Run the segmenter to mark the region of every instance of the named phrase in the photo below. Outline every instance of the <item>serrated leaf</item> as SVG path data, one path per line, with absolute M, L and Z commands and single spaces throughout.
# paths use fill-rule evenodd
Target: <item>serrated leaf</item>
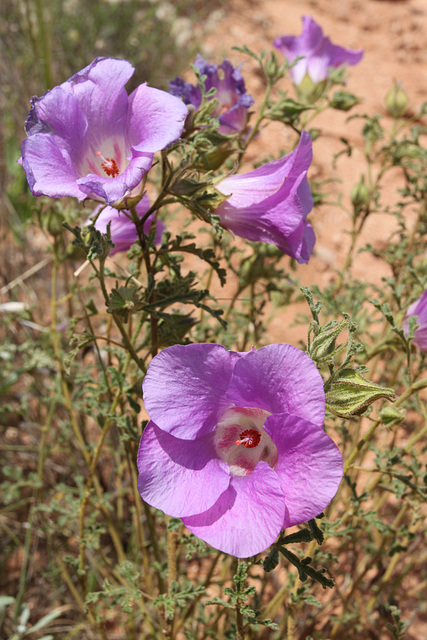
M 264 560 L 263 563 L 264 570 L 267 572 L 270 572 L 275 569 L 279 562 L 279 553 L 277 548 L 274 546 L 268 555 Z
M 234 609 L 234 606 L 218 597 L 215 597 L 205 602 L 205 605 L 220 605 L 227 608 L 232 609 Z
M 310 542 L 313 538 L 313 537 L 308 529 L 304 528 L 294 533 L 288 535 L 283 538 L 282 543 L 285 544 L 292 544 L 302 542 Z
M 143 309 L 143 304 L 139 295 L 139 289 L 136 287 L 118 287 L 113 289 L 112 290 L 108 302 L 107 309 L 109 313 L 118 314 L 126 322 L 129 315 Z
M 300 581 L 305 581 L 309 575 L 313 580 L 314 580 L 320 583 L 323 588 L 333 588 L 334 584 L 333 580 L 325 577 L 322 571 L 314 569 L 306 563 L 303 564 L 298 557 L 287 549 L 280 546 L 280 552 L 297 568 L 299 575 Z

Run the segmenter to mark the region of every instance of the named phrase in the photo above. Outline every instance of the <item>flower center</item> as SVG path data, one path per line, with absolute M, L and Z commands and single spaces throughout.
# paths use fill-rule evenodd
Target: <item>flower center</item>
M 243 444 L 246 448 L 254 448 L 259 444 L 261 437 L 260 433 L 255 429 L 247 429 L 240 434 L 240 438 L 236 441 L 236 445 L 239 446 Z
M 96 155 L 101 158 L 102 161 L 101 166 L 107 175 L 114 178 L 118 176 L 120 172 L 116 160 L 113 158 L 107 158 L 102 155 L 101 151 L 96 151 Z
M 222 105 L 218 107 L 218 115 L 224 115 L 230 110 L 231 106 L 232 105 L 226 104 L 222 104 Z
M 218 457 L 228 465 L 232 474 L 243 476 L 250 475 L 260 461 L 267 462 L 273 469 L 277 462 L 278 455 L 276 446 L 263 427 L 266 420 L 271 414 L 267 411 L 258 408 L 246 407 L 232 407 L 223 414 L 217 425 L 214 436 L 214 443 Z

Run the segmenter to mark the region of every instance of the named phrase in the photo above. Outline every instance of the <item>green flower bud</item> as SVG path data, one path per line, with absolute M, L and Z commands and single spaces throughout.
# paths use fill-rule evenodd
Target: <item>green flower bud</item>
M 267 114 L 270 119 L 286 123 L 291 123 L 298 120 L 301 113 L 311 108 L 305 104 L 301 104 L 290 98 L 284 97 L 270 107 Z
M 376 400 L 382 398 L 393 400 L 395 395 L 393 389 L 382 387 L 364 378 L 358 371 L 351 369 L 342 369 L 333 381 L 331 387 L 326 394 L 326 408 L 332 413 L 337 416 L 346 418 L 355 415 L 360 415 Z
M 386 108 L 388 113 L 394 118 L 398 118 L 404 115 L 407 109 L 408 97 L 406 93 L 403 89 L 400 84 L 395 81 L 394 82 L 393 86 L 387 95 L 385 101 Z
M 335 341 L 338 336 L 348 324 L 348 317 L 340 322 L 332 323 L 322 329 L 312 340 L 310 347 L 309 355 L 314 362 L 318 364 L 329 361 L 333 356 L 336 353 L 344 348 L 343 344 L 337 348 Z
M 344 90 L 340 90 L 335 92 L 332 98 L 329 103 L 331 107 L 335 109 L 344 111 L 348 111 L 354 106 L 361 101 L 354 95 Z
M 353 205 L 355 213 L 358 213 L 363 210 L 365 206 L 369 203 L 370 197 L 369 191 L 364 181 L 364 176 L 362 175 L 360 182 L 355 185 L 352 189 L 350 196 L 351 201 Z
M 272 51 L 268 57 L 264 66 L 264 70 L 265 76 L 269 79 L 273 81 L 277 80 L 280 76 L 279 71 L 279 65 L 275 53 Z

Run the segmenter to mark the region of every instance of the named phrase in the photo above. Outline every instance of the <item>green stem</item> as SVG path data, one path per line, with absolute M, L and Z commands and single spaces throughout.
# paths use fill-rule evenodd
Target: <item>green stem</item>
M 44 79 L 45 87 L 47 90 L 51 88 L 52 83 L 51 74 L 51 62 L 50 39 L 46 26 L 44 11 L 44 3 L 40 0 L 35 0 L 35 5 L 38 28 L 38 38 L 39 50 L 44 72 Z
M 193 600 L 185 614 L 181 618 L 177 620 L 174 626 L 173 632 L 176 637 L 177 632 L 181 629 L 185 622 L 192 614 L 198 601 L 201 599 L 202 595 L 200 595 Z M 202 585 L 206 588 L 209 585 L 215 569 L 218 562 L 223 552 L 218 551 L 214 559 L 211 564 L 210 568 L 206 577 Z
M 273 86 L 271 80 L 267 78 L 267 84 L 265 92 L 263 101 L 256 121 L 254 125 L 246 139 L 243 145 L 242 144 L 243 148 L 239 155 L 238 160 L 239 165 L 247 148 L 259 131 L 261 123 L 265 117 L 264 113 L 267 107 Z
M 240 598 L 237 598 L 235 607 L 236 625 L 236 640 L 244 640 L 245 633 L 244 626 L 243 615 L 241 611 L 241 606 L 242 602 Z M 239 571 L 239 565 L 243 562 L 239 559 L 237 559 L 237 568 L 236 573 L 240 572 Z

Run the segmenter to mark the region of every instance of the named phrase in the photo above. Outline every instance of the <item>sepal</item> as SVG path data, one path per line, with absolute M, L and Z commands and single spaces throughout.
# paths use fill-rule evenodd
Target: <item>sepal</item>
M 356 415 L 361 415 L 375 401 L 381 398 L 385 398 L 393 401 L 395 396 L 393 389 L 380 386 L 366 379 L 356 370 L 348 368 L 339 371 L 326 395 L 326 409 L 336 416 L 345 418 Z

